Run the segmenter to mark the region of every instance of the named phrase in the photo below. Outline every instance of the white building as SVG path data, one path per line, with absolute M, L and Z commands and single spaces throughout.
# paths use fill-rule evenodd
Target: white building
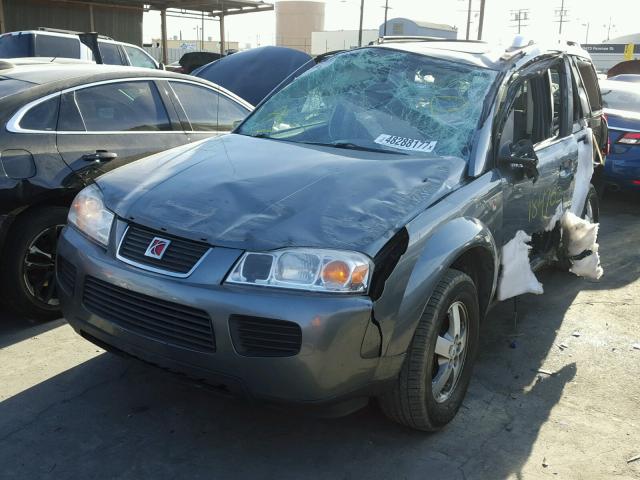
M 394 18 L 388 20 L 386 24 L 386 36 L 421 36 L 453 39 L 457 39 L 457 28 L 449 25 L 417 21 L 405 18 Z M 358 30 L 341 30 L 339 31 L 313 31 L 311 38 L 311 54 L 316 55 L 337 50 L 344 50 L 358 47 Z M 385 29 L 384 23 L 377 29 L 363 30 L 362 45 L 366 45 L 384 35 Z
M 590 54 L 596 67 L 599 72 L 605 72 L 615 65 L 626 60 L 624 53 L 630 43 L 633 45 L 632 56 L 633 59 L 640 60 L 640 33 L 638 34 L 626 35 L 608 40 L 601 44 L 583 44 L 582 47 L 586 49 Z

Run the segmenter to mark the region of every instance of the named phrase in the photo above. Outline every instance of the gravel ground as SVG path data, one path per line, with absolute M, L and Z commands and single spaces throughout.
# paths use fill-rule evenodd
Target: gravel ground
M 340 478 L 505 479 L 509 478 L 640 479 L 640 452 L 640 329 L 640 200 L 631 196 L 609 195 L 603 204 L 600 243 L 605 276 L 598 282 L 585 281 L 566 273 L 548 270 L 539 275 L 546 292 L 543 296 L 525 296 L 518 302 L 519 320 L 514 324 L 512 301 L 493 308 L 483 328 L 481 351 L 467 398 L 456 420 L 439 434 L 424 434 L 407 430 L 386 420 L 374 405 L 345 418 L 326 420 L 269 408 L 258 404 L 219 396 L 162 371 L 105 353 L 77 336 L 63 320 L 34 325 L 0 313 L 0 477 L 25 479 L 164 478 Z

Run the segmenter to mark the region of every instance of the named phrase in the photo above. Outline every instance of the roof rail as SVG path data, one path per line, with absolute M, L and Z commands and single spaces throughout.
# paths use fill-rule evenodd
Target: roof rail
M 479 40 L 451 39 L 439 37 L 423 36 L 383 36 L 378 39 L 378 43 L 409 42 L 415 41 L 426 42 L 448 42 L 471 43 L 486 43 L 485 41 Z
M 53 28 L 45 27 L 38 27 L 37 29 L 38 31 L 42 31 L 56 33 L 60 33 L 73 35 L 77 35 L 84 32 L 75 31 L 62 29 Z M 108 40 L 113 40 L 113 38 L 105 35 L 98 35 L 98 38 Z

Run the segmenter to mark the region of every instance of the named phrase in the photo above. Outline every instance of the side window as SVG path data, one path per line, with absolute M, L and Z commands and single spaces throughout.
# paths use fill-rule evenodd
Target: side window
M 151 81 L 131 81 L 125 82 L 111 83 L 75 90 L 75 101 L 85 125 L 87 131 L 164 131 L 171 130 L 170 120 L 156 87 Z
M 214 131 L 218 130 L 218 125 L 217 112 L 220 95 L 211 89 L 192 84 L 172 81 L 170 83 L 178 98 L 184 110 L 191 125 L 192 131 Z
M 77 59 L 80 58 L 80 41 L 76 38 L 71 38 L 42 34 L 37 34 L 36 39 L 35 50 L 36 56 L 45 57 L 56 57 L 73 58 Z
M 75 95 L 75 92 L 69 92 L 62 95 L 60 103 L 60 110 L 58 122 L 58 131 L 62 132 L 71 131 L 85 131 L 84 123 L 77 106 Z
M 59 103 L 60 97 L 58 95 L 35 106 L 28 111 L 20 121 L 20 127 L 24 129 L 44 131 L 55 131 L 58 118 Z
M 576 63 L 584 84 L 585 89 L 588 97 L 592 112 L 594 112 L 602 109 L 600 90 L 599 89 L 597 76 L 592 64 L 579 58 Z
M 560 64 L 556 64 L 536 75 L 523 80 L 517 87 L 501 134 L 501 146 L 508 142 L 516 143 L 521 140 L 529 140 L 534 144 L 565 133 L 565 102 L 563 93 L 566 86 L 564 72 Z
M 509 110 L 501 135 L 501 146 L 507 143 L 516 143 L 520 140 L 526 139 L 533 141 L 533 137 L 535 105 L 533 100 L 531 80 L 525 80 L 519 84 L 515 92 L 513 102 Z
M 131 46 L 123 45 L 123 47 L 127 54 L 131 63 L 131 65 L 136 67 L 151 68 L 155 69 L 156 65 L 152 59 L 140 49 Z
M 98 42 L 100 51 L 102 58 L 104 64 L 115 65 L 126 65 L 120 53 L 119 47 L 115 44 L 103 42 Z
M 230 131 L 236 126 L 237 122 L 241 121 L 248 115 L 249 111 L 231 99 L 223 95 L 219 95 L 218 120 L 218 129 L 222 131 Z
M 564 115 L 565 99 L 564 90 L 565 90 L 563 78 L 564 73 L 559 63 L 548 70 L 548 80 L 551 96 L 551 121 L 550 130 L 548 136 L 552 138 L 561 134 L 561 127 L 564 121 Z

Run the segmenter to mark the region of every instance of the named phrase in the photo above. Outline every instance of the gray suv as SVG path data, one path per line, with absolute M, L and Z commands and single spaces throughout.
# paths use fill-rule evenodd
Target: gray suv
M 562 253 L 558 212 L 570 207 L 576 183 L 580 145 L 593 143 L 580 103 L 584 88 L 574 66 L 577 59 L 588 63 L 588 54 L 574 44 L 546 51 L 531 43 L 498 51 L 483 43 L 397 40 L 333 55 L 277 89 L 230 135 L 166 151 L 103 175 L 76 197 L 58 246 L 57 271 L 60 298 L 65 316 L 76 331 L 90 341 L 236 393 L 276 402 L 333 408 L 347 414 L 376 396 L 388 416 L 415 429 L 436 430 L 454 418 L 466 392 L 478 347 L 481 320 L 495 300 L 503 246 L 521 230 L 531 236 L 530 262 L 534 270 Z M 587 178 L 585 210 L 597 221 L 597 200 Z

